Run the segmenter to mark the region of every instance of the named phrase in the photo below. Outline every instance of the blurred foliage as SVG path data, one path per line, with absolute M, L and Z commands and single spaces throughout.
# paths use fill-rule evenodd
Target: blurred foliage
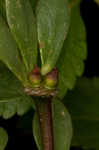
M 64 42 L 63 49 L 61 53 L 60 57 L 57 63 L 57 67 L 59 71 L 59 83 L 58 88 L 59 90 L 58 97 L 62 99 L 66 93 L 69 88 L 70 90 L 74 87 L 76 80 L 77 76 L 81 76 L 84 70 L 84 62 L 82 62 L 86 59 L 87 53 L 87 49 L 86 36 L 86 32 L 84 24 L 80 14 L 80 8 L 78 4 L 77 6 L 73 7 L 71 11 L 71 19 L 70 26 L 67 38 Z
M 0 150 L 4 150 L 7 144 L 8 140 L 8 136 L 5 130 L 1 127 L 0 128 Z
M 22 115 L 28 111 L 30 109 L 34 107 L 35 108 L 34 102 L 32 98 L 24 94 L 24 90 L 19 80 L 17 80 L 15 76 L 1 63 L 0 64 L 0 116 L 1 116 L 6 119 L 10 118 L 17 113 L 18 115 Z
M 63 101 L 69 110 L 70 113 L 72 117 L 73 124 L 74 130 L 74 134 L 73 138 L 72 145 L 77 146 L 79 146 L 86 149 L 99 149 L 99 78 L 95 78 L 97 77 L 91 79 L 83 78 L 82 78 L 78 80 L 74 89 L 74 90 L 68 92 Z
M 72 91 L 68 91 L 67 94 L 63 100 L 64 105 L 68 108 L 70 114 L 72 119 L 73 129 L 73 133 L 72 146 L 80 147 L 84 149 L 98 149 L 99 147 L 99 78 L 95 78 L 97 77 L 90 79 L 84 78 L 78 79 L 75 87 Z M 17 127 L 22 129 L 25 123 L 25 127 L 24 132 L 31 132 L 31 129 L 26 122 L 32 122 L 33 114 L 30 117 L 30 113 L 29 115 L 25 115 L 22 120 L 20 120 Z M 36 123 L 36 125 L 35 124 L 37 130 L 38 127 Z M 60 124 L 61 122 L 57 123 Z M 55 104 L 55 99 L 54 102 Z M 40 136 L 39 137 L 40 139 Z

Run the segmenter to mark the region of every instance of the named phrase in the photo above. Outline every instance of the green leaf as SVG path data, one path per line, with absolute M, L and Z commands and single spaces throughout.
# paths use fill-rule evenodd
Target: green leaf
M 38 63 L 37 62 L 37 35 L 35 19 L 33 13 L 32 8 L 29 2 L 29 0 L 6 0 L 6 4 L 7 18 L 10 29 L 18 45 L 23 58 L 24 63 L 28 72 L 30 72 L 33 68 L 34 64 Z
M 30 0 L 30 3 L 33 9 L 33 10 L 35 14 L 35 10 L 37 5 L 38 0 Z
M 99 5 L 99 0 L 94 0 L 98 5 Z
M 40 134 L 41 130 L 40 132 L 40 127 L 39 120 L 37 112 L 35 112 L 33 119 L 33 134 L 36 144 L 38 148 L 38 150 L 43 150 L 42 145 L 41 132 Z
M 61 102 L 57 100 L 56 100 L 52 102 L 52 109 L 53 119 L 53 123 L 54 139 L 54 150 L 61 150 L 59 149 L 64 150 L 69 150 L 71 141 L 72 134 L 72 130 L 71 119 L 69 114 L 67 110 Z M 36 112 L 34 118 L 33 123 L 33 132 L 35 140 L 39 150 L 42 150 L 41 140 L 40 129 L 38 117 Z
M 0 104 L 0 117 L 1 115 L 4 119 L 8 119 L 14 116 L 16 113 L 20 116 L 24 115 L 26 113 L 31 109 L 33 109 L 31 108 L 35 109 L 35 105 L 33 99 L 32 101 L 31 97 L 27 96 L 22 96 L 24 97 L 20 96 L 22 97 L 17 97 L 12 99 L 12 102 L 10 98 L 8 101 L 8 98 L 6 102 L 2 101 Z
M 71 9 L 77 5 L 80 4 L 81 0 L 69 0 L 69 5 L 70 9 Z
M 18 100 L 16 99 L 12 99 L 15 101 L 13 102 L 14 101 L 5 103 L 2 105 L 0 102 L 0 106 L 2 110 L 2 115 L 1 115 L 4 119 L 8 119 L 12 117 L 16 114 L 16 107 L 15 100 Z
M 20 98 L 19 102 L 18 100 L 16 104 L 17 108 L 17 114 L 20 116 L 24 115 L 26 113 L 31 109 L 33 108 L 35 111 L 35 104 L 33 99 L 29 96 L 25 96 L 27 95 L 20 97 Z
M 26 96 L 22 96 L 14 98 L 13 97 L 12 102 L 10 98 L 9 101 L 7 98 L 7 102 L 2 101 L 0 104 L 0 117 L 1 115 L 4 119 L 8 119 L 14 116 L 16 113 L 20 116 L 24 115 L 26 113 L 31 109 L 35 107 L 34 101 L 30 98 L 32 97 Z
M 27 78 L 24 66 L 20 59 L 17 46 L 15 41 L 13 39 L 9 31 L 8 27 L 1 16 L 0 17 L 0 30 L 1 28 L 0 33 L 0 60 L 7 65 L 8 68 L 16 75 L 18 79 L 22 81 L 24 85 L 25 85 L 27 81 L 26 80 L 26 76 Z
M 7 144 L 8 140 L 8 136 L 5 130 L 1 127 L 0 128 L 0 150 L 4 150 Z
M 84 70 L 84 62 L 83 62 L 86 58 L 86 33 L 84 24 L 80 15 L 80 10 L 79 5 L 73 8 L 72 7 L 71 18 L 71 22 L 69 32 L 67 38 L 64 43 L 63 49 L 60 56 L 58 61 L 57 63 L 57 67 L 59 71 L 59 82 L 58 86 L 59 92 L 58 97 L 62 99 L 66 93 L 68 89 L 72 89 L 74 87 L 77 76 L 81 76 Z
M 38 2 L 36 13 L 37 17 L 37 23 L 38 37 L 40 48 L 40 53 L 41 57 L 42 65 L 41 71 L 43 75 L 44 75 L 51 71 L 55 65 L 58 58 L 60 54 L 63 44 L 64 40 L 67 36 L 67 34 L 69 26 L 69 13 L 68 0 L 45 0 L 39 0 L 39 4 Z
M 79 79 L 77 82 L 75 89 L 67 93 L 67 94 L 63 101 L 66 106 L 67 106 L 69 110 L 73 121 L 74 133 L 72 144 L 72 145 L 76 146 L 80 146 L 87 149 L 91 148 L 94 149 L 99 149 L 99 78 L 91 78 L 93 79 L 81 78 L 83 79 Z
M 5 4 L 5 0 L 0 0 L 0 14 L 3 15 L 1 16 L 5 18 L 6 21 L 6 15 Z
M 36 109 L 35 108 L 35 105 L 33 100 L 30 96 L 24 95 L 26 94 L 22 91 L 24 90 L 21 84 L 5 66 L 0 63 L 0 116 L 1 116 L 5 119 L 11 118 L 11 117 L 17 113 L 18 115 L 22 115 L 28 111 L 32 108 Z
M 0 63 L 0 102 L 4 100 L 10 99 L 8 100 L 12 99 L 11 100 L 14 98 L 19 97 L 22 95 L 23 91 L 23 87 L 21 83 L 20 81 L 19 83 L 19 80 L 5 67 L 6 66 Z

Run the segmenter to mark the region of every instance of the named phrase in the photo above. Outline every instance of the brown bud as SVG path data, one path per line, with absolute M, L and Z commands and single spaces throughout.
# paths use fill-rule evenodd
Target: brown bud
M 28 78 L 31 83 L 33 87 L 39 87 L 41 82 L 41 77 L 40 68 L 36 65 L 35 64 L 34 68 L 31 73 L 30 72 Z

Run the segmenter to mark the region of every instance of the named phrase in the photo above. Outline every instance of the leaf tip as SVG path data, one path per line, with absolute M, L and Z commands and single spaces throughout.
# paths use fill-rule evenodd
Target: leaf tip
M 41 74 L 44 75 L 45 75 L 51 71 L 51 66 L 48 64 L 44 65 L 41 69 Z

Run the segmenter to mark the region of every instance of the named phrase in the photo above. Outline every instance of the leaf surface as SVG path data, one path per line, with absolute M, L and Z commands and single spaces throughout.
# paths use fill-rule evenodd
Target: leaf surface
M 1 116 L 5 119 L 11 118 L 11 117 L 17 113 L 18 115 L 22 115 L 32 108 L 36 109 L 35 108 L 35 105 L 33 100 L 30 96 L 24 95 L 26 94 L 22 91 L 24 90 L 23 87 L 19 81 L 19 80 L 16 79 L 13 75 L 5 66 L 0 63 L 0 116 Z
M 78 4 L 77 6 L 72 8 L 71 13 L 71 21 L 69 31 L 67 37 L 67 38 L 64 42 L 63 48 L 61 54 L 57 63 L 57 67 L 59 71 L 59 82 L 58 86 L 59 92 L 58 96 L 61 100 L 63 98 L 69 88 L 70 90 L 74 87 L 77 76 L 81 76 L 84 70 L 84 61 L 86 58 L 86 33 L 84 24 L 80 15 L 80 9 Z
M 53 100 L 52 107 L 52 111 L 53 123 L 54 139 L 54 150 L 65 150 L 63 149 L 69 150 L 72 136 L 72 128 L 71 119 L 69 114 L 67 110 L 61 102 L 57 100 L 55 100 L 54 102 Z M 33 132 L 35 140 L 39 150 L 42 150 L 41 137 L 40 133 L 40 129 L 39 122 L 37 114 L 35 114 L 33 122 Z
M 4 63 L 5 63 L 8 68 L 15 74 L 17 78 L 23 82 L 23 84 L 26 84 L 26 77 L 27 77 L 24 66 L 21 60 L 20 59 L 17 46 L 16 43 L 13 38 L 10 32 L 8 27 L 2 17 L 0 15 L 0 30 L 1 28 L 0 33 L 0 60 Z
M 70 9 L 71 9 L 77 5 L 80 4 L 81 0 L 69 0 L 69 5 Z
M 69 110 L 72 118 L 73 123 L 74 133 L 72 144 L 74 146 L 79 146 L 86 149 L 99 149 L 99 78 L 94 78 L 90 79 L 84 78 L 82 78 L 77 81 L 77 83 L 75 89 L 67 93 L 67 94 L 63 101 Z
M 1 127 L 0 128 L 0 150 L 4 150 L 7 144 L 8 140 L 8 136 L 5 130 Z
M 34 102 L 29 96 L 19 96 L 21 97 L 11 98 L 13 99 L 8 99 L 4 101 L 3 99 L 1 103 L 0 101 L 0 116 L 4 118 L 4 119 L 8 119 L 14 116 L 16 113 L 20 116 L 24 115 L 26 113 L 31 109 L 35 107 Z
M 94 0 L 98 5 L 99 5 L 99 0 Z
M 58 58 L 60 54 L 63 44 L 64 40 L 67 36 L 67 34 L 69 26 L 69 13 L 68 0 L 45 0 L 39 0 L 37 7 L 36 14 L 37 18 L 37 22 L 38 38 L 40 47 L 40 51 L 42 66 L 41 71 L 43 75 L 44 75 L 51 71 L 55 65 Z
M 2 16 L 3 17 L 6 19 L 6 15 L 5 4 L 5 0 L 0 0 L 0 13 Z
M 35 18 L 33 14 L 32 8 L 29 2 L 29 0 L 6 0 L 6 4 L 7 18 L 9 26 L 13 36 L 17 43 L 19 47 L 24 63 L 28 72 L 30 72 L 33 68 L 35 63 L 36 65 L 37 61 L 37 32 L 36 27 Z
M 11 99 L 17 97 L 21 96 L 23 92 L 23 87 L 21 83 L 8 69 L 5 65 L 0 62 L 0 101 L 3 100 Z
M 35 12 L 36 8 L 38 1 L 39 0 L 30 0 L 30 3 L 32 7 L 34 14 Z

